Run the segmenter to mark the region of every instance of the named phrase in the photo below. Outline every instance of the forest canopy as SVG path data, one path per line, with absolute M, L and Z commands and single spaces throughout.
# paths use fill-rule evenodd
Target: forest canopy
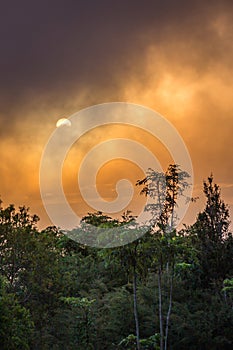
M 194 223 L 179 230 L 175 229 L 175 207 L 183 186 L 186 186 L 187 175 L 175 165 L 171 165 L 165 175 L 167 182 L 164 205 L 158 220 L 143 236 L 127 245 L 106 249 L 95 248 L 80 244 L 67 237 L 56 227 L 51 226 L 39 231 L 37 224 L 39 217 L 30 214 L 29 208 L 23 206 L 16 209 L 14 205 L 0 206 L 0 346 L 2 350 L 24 349 L 43 350 L 84 349 L 109 350 L 113 349 L 208 350 L 233 349 L 233 236 L 230 230 L 230 219 L 228 207 L 221 198 L 221 192 L 212 175 L 203 182 L 203 191 L 206 200 L 205 207 L 197 216 Z M 114 219 L 101 212 L 84 215 L 82 222 L 92 224 L 97 228 L 104 225 L 106 227 L 121 226 L 128 222 L 135 222 L 131 212 L 124 213 L 120 219 Z M 152 170 L 147 177 L 138 182 L 143 195 L 153 196 L 154 174 Z M 153 206 L 147 210 L 154 210 Z

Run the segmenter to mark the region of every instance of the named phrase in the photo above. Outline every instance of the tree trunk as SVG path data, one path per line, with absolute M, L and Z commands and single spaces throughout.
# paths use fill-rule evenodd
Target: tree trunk
M 133 275 L 133 291 L 134 309 L 134 314 L 135 322 L 136 334 L 137 350 L 140 350 L 140 342 L 139 325 L 138 315 L 137 304 L 137 278 L 135 266 L 134 264 Z
M 85 314 L 85 326 L 86 330 L 85 328 L 85 332 L 86 344 L 88 348 L 89 346 L 89 323 L 88 310 L 84 310 Z
M 172 273 L 170 285 L 170 289 L 169 302 L 169 306 L 167 314 L 166 322 L 165 339 L 164 350 L 167 350 L 168 337 L 169 325 L 170 318 L 172 307 L 172 301 L 173 285 L 173 270 L 172 268 Z
M 163 350 L 163 323 L 162 306 L 162 296 L 161 279 L 161 267 L 159 267 L 158 272 L 158 281 L 159 297 L 159 315 L 160 331 L 160 349 Z

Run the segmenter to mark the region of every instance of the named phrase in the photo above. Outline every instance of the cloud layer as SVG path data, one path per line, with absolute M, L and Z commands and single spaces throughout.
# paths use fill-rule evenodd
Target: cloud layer
M 0 193 L 5 202 L 25 203 L 29 205 L 43 217 L 46 222 L 40 199 L 38 174 L 39 162 L 44 147 L 58 119 L 90 105 L 110 101 L 127 101 L 145 105 L 156 110 L 172 122 L 184 139 L 192 157 L 197 185 L 213 171 L 216 182 L 227 184 L 222 190 L 227 203 L 232 204 L 233 193 L 232 186 L 232 155 L 233 105 L 232 92 L 233 54 L 232 1 L 213 1 L 209 2 L 197 1 L 123 1 L 111 2 L 104 0 L 96 2 L 90 1 L 64 1 L 34 2 L 28 1 L 4 3 L 1 11 L 0 32 L 1 48 L 0 67 L 0 118 L 1 182 Z M 99 141 L 98 131 L 94 137 Z

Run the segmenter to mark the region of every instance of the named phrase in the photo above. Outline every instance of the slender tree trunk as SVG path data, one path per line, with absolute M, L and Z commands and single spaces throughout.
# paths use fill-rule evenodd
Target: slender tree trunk
M 85 329 L 86 327 L 85 331 L 86 335 L 85 333 L 86 342 L 86 345 L 89 346 L 89 323 L 88 310 L 83 311 L 85 312 Z
M 134 314 L 135 322 L 136 334 L 137 350 L 140 350 L 140 341 L 139 324 L 138 316 L 137 303 L 137 278 L 135 266 L 134 264 L 133 273 L 133 291 L 134 309 Z
M 165 338 L 164 350 L 167 350 L 168 338 L 169 324 L 170 318 L 172 307 L 172 301 L 173 285 L 173 270 L 172 268 L 172 273 L 170 285 L 170 290 L 169 301 L 169 305 L 166 319 L 166 323 Z
M 158 281 L 159 299 L 159 314 L 160 332 L 160 349 L 163 350 L 163 323 L 162 306 L 162 295 L 161 278 L 161 265 L 158 270 Z

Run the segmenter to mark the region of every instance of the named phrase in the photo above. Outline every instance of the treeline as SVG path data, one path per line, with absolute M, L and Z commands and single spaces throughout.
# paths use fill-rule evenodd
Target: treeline
M 221 199 L 219 186 L 215 184 L 211 175 L 204 183 L 204 192 L 206 199 L 206 207 L 198 215 L 195 223 L 178 231 L 174 229 L 174 213 L 178 196 L 186 185 L 186 174 L 174 166 L 170 166 L 165 175 L 166 189 L 162 211 L 157 222 L 146 234 L 130 244 L 119 247 L 106 249 L 93 248 L 79 244 L 65 236 L 55 227 L 49 227 L 42 231 L 37 228 L 38 217 L 30 215 L 28 208 L 20 207 L 17 211 L 14 205 L 0 208 L 0 348 L 4 350 L 23 349 L 47 350 L 91 349 L 102 350 L 121 349 L 222 350 L 233 349 L 233 238 L 229 228 L 229 210 Z M 98 227 L 124 226 L 128 222 L 134 223 L 134 217 L 126 212 L 120 220 L 113 219 L 100 212 L 89 214 L 83 218 L 82 225 L 88 223 Z M 153 197 L 159 175 L 151 171 L 146 178 L 139 182 L 143 193 Z M 154 206 L 147 210 L 155 210 Z

